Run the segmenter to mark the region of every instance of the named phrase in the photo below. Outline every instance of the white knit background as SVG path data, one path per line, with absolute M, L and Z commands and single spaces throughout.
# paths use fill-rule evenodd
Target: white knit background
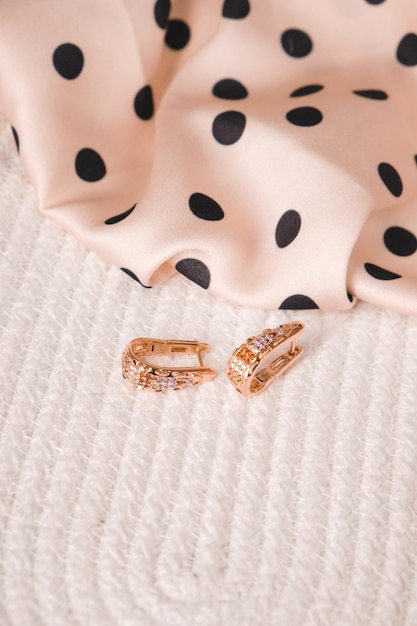
M 51 222 L 38 216 L 33 192 L 22 176 L 10 129 L 2 123 L 0 137 L 0 506 L 0 626 L 302 626 L 414 626 L 417 622 L 417 319 L 359 304 L 352 312 L 268 312 L 234 308 L 179 277 L 158 289 L 144 290 L 117 269 L 106 265 Z M 121 378 L 120 357 L 125 344 L 136 336 L 207 340 L 213 348 L 205 361 L 219 371 L 216 380 L 192 390 L 155 394 L 133 390 Z M 302 340 L 306 357 L 256 399 L 238 397 L 222 370 L 231 350 L 253 333 L 291 319 L 301 319 L 307 324 Z

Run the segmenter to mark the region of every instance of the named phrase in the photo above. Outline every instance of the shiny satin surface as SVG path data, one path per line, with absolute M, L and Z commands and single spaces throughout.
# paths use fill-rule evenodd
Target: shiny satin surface
M 408 313 L 417 312 L 417 14 L 415 0 L 255 0 L 157 0 L 0 0 L 0 101 L 11 126 L 24 169 L 36 192 L 40 210 L 100 255 L 146 287 L 153 287 L 178 271 L 200 287 L 236 304 L 265 308 L 316 308 L 349 309 L 357 298 Z

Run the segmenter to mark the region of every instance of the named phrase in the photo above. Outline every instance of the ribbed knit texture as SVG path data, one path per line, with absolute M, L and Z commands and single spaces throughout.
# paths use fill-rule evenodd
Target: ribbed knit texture
M 360 304 L 352 312 L 268 312 L 231 307 L 179 276 L 160 288 L 146 291 L 116 268 L 107 266 L 50 222 L 37 216 L 33 192 L 22 176 L 9 127 L 3 124 L 0 136 L 0 351 L 0 625 L 7 626 L 412 626 L 417 623 L 417 320 Z M 212 345 L 205 362 L 219 371 L 214 381 L 190 390 L 160 394 L 134 390 L 121 378 L 120 357 L 125 345 L 136 336 L 202 340 Z M 262 394 L 250 400 L 238 396 L 222 370 L 232 350 L 250 335 L 293 318 L 305 321 L 304 358 Z

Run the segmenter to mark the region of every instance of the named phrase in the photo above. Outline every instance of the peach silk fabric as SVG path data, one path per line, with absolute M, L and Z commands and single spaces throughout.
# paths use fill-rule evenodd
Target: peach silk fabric
M 179 272 L 199 286 L 235 303 L 264 308 L 320 308 L 349 309 L 358 298 L 403 312 L 417 312 L 417 166 L 417 0 L 189 0 L 30 0 L 0 0 L 0 99 L 15 138 L 25 172 L 35 188 L 40 209 L 93 250 L 148 288 Z

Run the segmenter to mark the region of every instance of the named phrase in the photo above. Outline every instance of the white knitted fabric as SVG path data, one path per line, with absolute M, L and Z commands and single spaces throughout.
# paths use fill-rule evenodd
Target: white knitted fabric
M 0 626 L 397 626 L 417 624 L 417 320 L 360 304 L 350 312 L 266 312 L 232 307 L 178 276 L 158 289 L 144 290 L 116 268 L 107 266 L 51 222 L 37 216 L 33 192 L 21 173 L 9 126 L 2 124 L 0 138 L 0 299 L 0 418 Z M 205 362 L 219 371 L 214 381 L 189 390 L 159 394 L 133 390 L 121 377 L 120 358 L 124 346 L 136 336 L 206 340 L 213 347 Z M 257 398 L 240 398 L 222 371 L 231 351 L 250 335 L 293 318 L 307 323 L 301 340 L 306 356 Z

